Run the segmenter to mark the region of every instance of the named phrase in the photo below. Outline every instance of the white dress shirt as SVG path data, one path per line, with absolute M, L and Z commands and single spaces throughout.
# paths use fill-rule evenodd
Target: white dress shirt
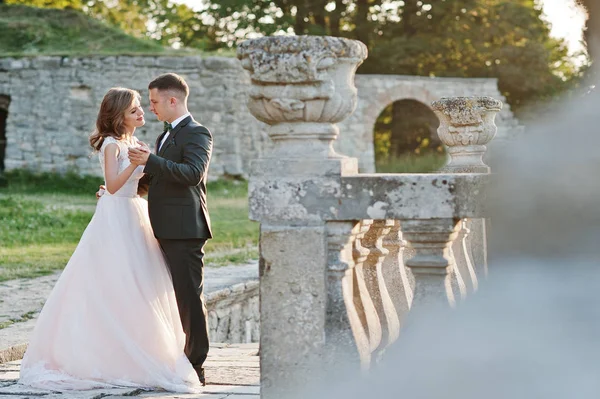
M 171 124 L 172 128 L 170 129 L 172 130 L 184 119 L 189 116 L 190 116 L 190 113 L 189 112 L 174 120 Z M 170 134 L 170 131 L 167 131 L 167 132 L 162 139 L 157 152 L 161 149 L 163 145 L 166 141 Z

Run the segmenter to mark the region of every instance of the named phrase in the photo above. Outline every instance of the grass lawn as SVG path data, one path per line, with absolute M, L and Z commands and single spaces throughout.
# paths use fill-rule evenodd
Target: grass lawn
M 65 56 L 152 55 L 184 56 L 189 55 L 215 55 L 231 57 L 235 57 L 235 51 L 228 49 L 206 52 L 198 49 L 188 48 L 177 49 L 163 46 L 155 40 L 131 36 L 119 29 L 102 22 L 79 11 L 71 9 L 40 8 L 17 4 L 19 1 L 10 1 L 14 4 L 5 4 L 0 0 L 0 54 L 5 57 L 25 57 L 43 55 Z
M 21 171 L 7 173 L 9 187 L 0 188 L 0 281 L 44 275 L 63 268 L 66 264 L 93 214 L 96 202 L 94 194 L 101 181 L 98 177 L 60 176 L 48 173 L 36 175 Z M 258 224 L 248 220 L 247 197 L 247 183 L 238 181 L 217 181 L 208 184 L 208 200 L 214 238 L 208 242 L 205 248 L 207 266 L 217 266 L 244 262 L 258 257 Z
M 429 153 L 417 155 L 418 154 L 407 154 L 396 157 L 391 157 L 384 159 L 376 159 L 376 169 L 377 173 L 431 173 L 436 171 L 443 167 L 446 163 L 446 154 L 434 152 L 429 152 Z

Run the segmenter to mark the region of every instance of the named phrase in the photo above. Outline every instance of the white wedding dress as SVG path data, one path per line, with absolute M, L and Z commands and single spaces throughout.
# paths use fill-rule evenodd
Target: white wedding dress
M 32 387 L 56 390 L 73 390 L 116 387 L 161 388 L 168 391 L 193 393 L 202 391 L 199 379 L 184 353 L 185 337 L 179 315 L 170 275 L 149 221 L 146 201 L 137 195 L 138 180 L 143 176 L 143 166 L 139 166 L 122 188 L 112 195 L 107 192 L 99 199 L 94 216 L 84 232 L 78 245 L 47 300 L 38 318 L 22 363 L 19 382 Z M 129 144 L 107 137 L 100 151 L 100 162 L 104 171 L 104 150 L 109 143 L 117 143 L 120 150 L 118 157 L 120 172 L 130 165 L 126 150 L 135 143 Z

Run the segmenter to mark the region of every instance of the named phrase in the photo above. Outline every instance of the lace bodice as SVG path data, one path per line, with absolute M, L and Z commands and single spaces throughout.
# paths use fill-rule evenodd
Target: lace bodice
M 133 137 L 129 143 L 123 140 L 118 140 L 112 137 L 106 137 L 99 152 L 99 159 L 106 184 L 105 165 L 104 152 L 109 143 L 113 143 L 117 144 L 119 148 L 119 152 L 117 157 L 118 161 L 118 172 L 120 173 L 127 168 L 130 164 L 128 156 L 128 149 L 139 145 L 137 138 Z M 138 181 L 144 174 L 143 172 L 144 166 L 138 166 L 123 186 L 117 192 L 111 195 L 119 196 L 133 197 L 137 196 Z M 107 191 L 106 194 L 110 195 Z

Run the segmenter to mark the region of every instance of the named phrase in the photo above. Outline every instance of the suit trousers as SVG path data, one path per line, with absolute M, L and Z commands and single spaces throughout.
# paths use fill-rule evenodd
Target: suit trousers
M 169 267 L 173 282 L 174 289 L 183 329 L 186 335 L 185 353 L 202 381 L 204 378 L 203 364 L 207 357 L 209 346 L 207 314 L 203 293 L 203 258 L 204 254 L 203 247 L 207 240 L 203 239 L 159 239 L 158 240 Z

